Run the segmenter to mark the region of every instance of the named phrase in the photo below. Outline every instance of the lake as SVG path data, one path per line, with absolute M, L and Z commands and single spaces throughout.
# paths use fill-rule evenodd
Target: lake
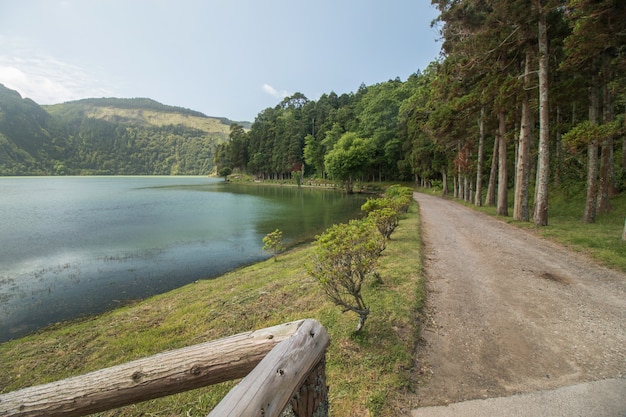
M 237 267 L 256 262 L 269 257 L 262 250 L 262 237 L 277 228 L 282 230 L 287 244 L 311 239 L 331 225 L 359 216 L 364 197 L 345 194 L 334 190 L 318 190 L 248 184 L 229 184 L 220 180 L 203 177 L 0 177 L 0 342 L 23 336 L 49 324 L 109 310 L 134 300 L 165 292 L 200 279 L 215 277 Z

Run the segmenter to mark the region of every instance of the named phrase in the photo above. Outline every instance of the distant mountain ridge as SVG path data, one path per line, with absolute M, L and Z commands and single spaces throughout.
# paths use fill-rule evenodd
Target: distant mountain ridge
M 250 127 L 250 122 L 234 122 L 226 118 L 210 117 L 200 112 L 180 107 L 165 105 L 149 98 L 101 98 L 83 99 L 59 104 L 42 106 L 12 90 L 0 84 L 0 175 L 130 175 L 209 174 L 213 169 L 213 155 L 218 144 L 228 140 L 231 124 L 236 123 L 246 128 Z
M 157 111 L 184 114 L 194 116 L 207 118 L 208 116 L 200 112 L 185 108 L 166 105 L 148 98 L 110 98 L 87 98 L 63 103 L 59 106 L 73 105 L 87 107 L 114 107 L 122 109 L 149 109 Z M 59 105 L 51 105 L 49 106 L 42 106 L 45 107 L 54 107 Z M 215 118 L 222 120 L 229 120 L 224 118 Z
M 225 125 L 229 125 L 236 123 L 247 129 L 251 126 L 251 122 L 247 121 L 234 121 L 224 117 L 208 116 L 204 113 L 186 108 L 176 106 L 166 105 L 149 98 L 116 98 L 110 97 L 108 98 L 88 98 L 52 105 L 43 105 L 42 107 L 51 112 L 55 112 L 55 109 L 62 108 L 72 108 L 81 107 L 86 109 L 105 108 L 112 108 L 134 110 L 150 110 L 163 113 L 176 113 L 185 116 L 192 116 L 200 118 L 213 119 L 218 121 Z

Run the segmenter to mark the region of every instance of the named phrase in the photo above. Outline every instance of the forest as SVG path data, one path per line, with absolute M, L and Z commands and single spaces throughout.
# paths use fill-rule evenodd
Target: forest
M 354 93 L 337 95 L 334 91 L 311 101 L 299 92 L 260 112 L 249 130 L 231 124 L 230 140 L 218 146 L 214 165 L 265 179 L 287 179 L 296 175 L 330 179 L 343 184 L 350 193 L 357 181 L 411 180 L 421 185 L 435 186 L 477 205 L 496 205 L 498 215 L 508 215 L 512 197 L 513 218 L 546 226 L 548 219 L 548 193 L 552 189 L 586 192 L 584 222 L 594 222 L 596 215 L 610 209 L 610 197 L 624 190 L 626 175 L 626 141 L 624 122 L 626 107 L 626 3 L 618 0 L 534 0 L 530 1 L 432 0 L 440 13 L 433 25 L 441 32 L 442 54 L 424 70 L 411 74 L 405 82 L 398 78 L 370 86 L 363 85 Z

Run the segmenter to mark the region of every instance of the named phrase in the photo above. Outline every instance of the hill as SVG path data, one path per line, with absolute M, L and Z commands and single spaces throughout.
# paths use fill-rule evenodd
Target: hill
M 51 116 L 33 101 L 28 99 L 23 99 L 16 91 L 8 89 L 0 84 L 0 174 L 8 168 L 16 171 L 36 169 L 37 161 L 43 157 L 44 150 L 50 142 L 49 134 L 44 128 Z
M 147 98 L 120 99 L 116 98 L 85 99 L 53 105 L 41 106 L 29 99 L 22 98 L 19 93 L 0 84 L 0 175 L 132 175 L 209 174 L 213 169 L 213 155 L 218 144 L 227 141 L 232 121 L 225 118 L 210 117 L 196 111 L 179 107 L 165 105 Z M 248 128 L 249 122 L 237 123 Z
M 240 124 L 245 128 L 250 128 L 250 122 L 234 122 L 224 117 L 210 117 L 200 112 L 180 107 L 165 105 L 148 98 L 133 98 L 129 99 L 117 98 L 91 98 L 58 104 L 41 106 L 50 114 L 67 120 L 79 117 L 88 117 L 116 123 L 124 123 L 151 126 L 182 125 L 204 131 L 208 133 L 229 133 L 229 126 L 234 123 Z

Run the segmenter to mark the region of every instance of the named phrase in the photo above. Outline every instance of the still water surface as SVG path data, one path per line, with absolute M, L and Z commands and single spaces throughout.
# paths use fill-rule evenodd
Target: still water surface
M 277 228 L 283 230 L 286 243 L 308 239 L 333 224 L 358 216 L 363 197 L 345 195 L 336 191 L 230 184 L 202 177 L 0 177 L 0 342 L 21 336 L 48 324 L 114 308 L 127 301 L 165 292 L 202 278 L 214 277 L 236 267 L 255 262 L 268 256 L 261 251 L 263 236 Z

